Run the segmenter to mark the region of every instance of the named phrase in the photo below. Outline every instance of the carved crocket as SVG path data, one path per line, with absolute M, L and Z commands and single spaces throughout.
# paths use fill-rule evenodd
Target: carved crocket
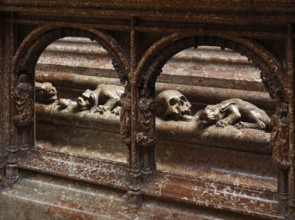
M 271 120 L 265 111 L 259 108 L 253 104 L 238 98 L 226 100 L 214 105 L 209 105 L 204 109 L 200 111 L 196 114 L 197 120 L 205 124 L 209 125 L 214 124 L 218 127 L 225 127 L 229 125 L 234 125 L 238 128 L 250 128 L 262 130 L 269 130 L 271 127 Z
M 120 105 L 120 97 L 124 92 L 124 87 L 115 85 L 113 85 L 99 84 L 95 90 L 91 90 L 87 89 L 82 95 L 80 98 L 79 96 L 77 102 L 79 110 L 88 110 L 91 112 L 98 112 L 103 113 L 109 110 L 110 111 L 115 111 L 115 108 Z

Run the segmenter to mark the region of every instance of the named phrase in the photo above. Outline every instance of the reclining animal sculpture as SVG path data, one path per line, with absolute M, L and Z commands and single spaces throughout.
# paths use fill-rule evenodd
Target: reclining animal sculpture
M 253 104 L 238 98 L 233 99 L 229 99 L 221 102 L 215 105 L 209 105 L 204 109 L 198 112 L 196 115 L 197 120 L 202 123 L 206 125 L 211 125 L 215 124 L 218 128 L 219 127 L 223 128 L 230 125 L 233 125 L 240 129 L 249 128 L 263 130 L 271 130 L 271 120 L 265 111 L 259 108 Z
M 114 110 L 116 107 L 120 105 L 120 97 L 124 92 L 124 88 L 121 86 L 115 85 L 99 84 L 95 90 L 91 90 L 87 89 L 77 100 L 78 108 L 81 110 L 88 110 L 92 113 L 96 112 L 103 113 L 109 110 L 110 111 Z

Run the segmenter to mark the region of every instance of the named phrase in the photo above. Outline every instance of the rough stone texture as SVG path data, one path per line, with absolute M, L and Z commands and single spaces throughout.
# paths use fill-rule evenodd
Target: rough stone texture
M 113 218 L 137 218 L 138 210 L 147 218 L 208 218 L 241 218 L 295 219 L 294 100 L 294 40 L 295 4 L 291 1 L 234 1 L 222 0 L 214 2 L 206 0 L 195 3 L 190 0 L 174 1 L 163 0 L 133 1 L 116 0 L 112 1 L 77 1 L 3 0 L 0 4 L 0 75 L 2 84 L 0 98 L 2 104 L 1 119 L 1 159 L 4 166 L 0 166 L 1 192 L 1 218 L 25 218 L 89 219 L 102 217 L 97 212 L 112 214 Z M 154 96 L 165 89 L 178 89 L 192 102 L 194 113 L 208 104 L 214 104 L 229 98 L 238 97 L 254 103 L 272 115 L 273 130 L 270 134 L 252 131 L 241 132 L 229 127 L 227 131 L 211 127 L 195 135 L 194 127 L 180 122 L 155 122 Z M 28 78 L 27 85 L 33 87 L 34 80 L 49 81 L 56 86 L 61 98 L 76 98 L 86 89 L 94 89 L 98 83 L 124 84 L 126 93 L 122 97 L 122 115 L 113 119 L 109 114 L 102 117 L 83 112 L 58 112 L 51 106 L 36 105 L 36 121 L 31 108 L 21 113 L 30 116 L 25 124 L 12 123 L 20 103 L 13 94 L 22 86 L 22 77 Z M 94 184 L 101 192 L 95 191 L 94 198 L 87 198 L 93 191 L 90 187 L 77 198 L 65 197 L 58 189 L 77 191 L 79 182 Z M 106 49 L 96 48 L 88 41 L 73 43 L 73 39 L 65 39 L 49 47 L 43 58 L 38 57 L 51 42 L 67 37 L 85 37 L 100 43 Z M 43 186 L 52 184 L 57 191 L 47 188 L 51 194 L 46 194 L 34 184 L 37 172 L 51 176 L 36 177 Z M 106 209 L 98 194 L 110 194 L 111 200 Z M 24 99 L 25 103 L 32 101 L 33 90 Z M 93 145 L 87 145 L 90 140 L 78 139 L 77 135 L 92 139 Z M 31 216 L 27 216 L 26 205 L 30 211 L 40 206 Z M 121 200 L 134 207 L 127 211 Z M 167 213 L 166 208 L 170 202 L 176 204 Z M 33 175 L 26 176 L 25 170 L 31 170 Z M 151 200 L 157 200 L 156 205 L 149 206 Z M 186 205 L 203 211 L 187 209 Z M 100 205 L 92 205 L 97 198 Z M 65 54 L 71 55 L 62 62 Z M 74 47 L 67 51 L 69 43 Z M 69 179 L 75 180 L 75 184 L 69 183 Z M 38 58 L 41 65 L 36 69 Z M 78 51 L 82 58 L 75 57 Z M 235 54 L 241 53 L 245 58 Z M 140 206 L 144 209 L 133 209 Z M 51 178 L 59 175 L 59 179 Z M 122 142 L 118 141 L 121 134 Z M 240 68 L 240 74 L 235 73 Z M 37 142 L 35 136 L 37 127 Z M 37 189 L 35 194 L 32 187 Z
M 270 135 L 256 130 L 248 130 L 240 131 L 234 128 L 229 128 L 231 134 L 227 135 L 229 129 L 218 129 L 213 126 L 200 133 L 193 123 L 157 120 L 157 128 L 158 138 L 156 160 L 159 171 L 173 176 L 157 177 L 155 188 L 145 190 L 146 194 L 154 196 L 175 197 L 168 187 L 173 187 L 175 181 L 184 181 L 181 185 L 190 188 L 194 191 L 188 194 L 184 191 L 180 197 L 181 201 L 194 201 L 197 205 L 215 204 L 216 195 L 220 191 L 220 201 L 224 199 L 222 207 L 229 210 L 236 209 L 241 209 L 240 213 L 255 212 L 260 212 L 259 207 L 267 207 L 271 210 L 275 210 L 276 203 L 276 175 L 271 166 L 270 156 L 256 154 L 258 153 L 271 154 L 270 143 Z M 263 96 L 258 94 L 265 94 L 258 71 L 244 57 L 230 51 L 221 51 L 217 48 L 211 47 L 205 47 L 198 50 L 186 50 L 177 54 L 164 67 L 157 84 L 159 91 L 171 88 L 186 92 L 196 107 L 204 100 L 200 96 L 203 91 L 205 99 L 209 103 L 231 97 L 249 96 L 250 100 L 257 99 L 260 105 Z M 99 159 L 122 163 L 127 163 L 127 147 L 122 144 L 118 134 L 119 118 L 113 114 L 91 114 L 86 111 L 77 114 L 70 107 L 64 110 L 60 110 L 56 107 L 37 105 L 36 110 L 37 117 L 41 120 L 37 122 L 37 145 L 40 150 Z M 84 39 L 66 38 L 49 46 L 39 59 L 37 69 L 38 80 L 55 82 L 59 89 L 59 97 L 76 99 L 84 89 L 89 88 L 93 89 L 98 84 L 119 84 L 110 59 L 101 47 Z M 253 208 L 251 200 L 241 201 L 237 198 L 229 200 L 235 203 L 227 203 L 231 194 L 256 197 L 258 192 L 250 192 L 248 187 L 262 186 L 264 190 L 269 190 L 269 196 L 265 202 L 260 202 L 261 198 L 257 197 L 257 203 Z M 25 163 L 24 167 L 62 175 L 62 172 L 51 168 L 29 165 Z M 84 176 L 84 181 L 110 185 L 111 181 L 106 182 L 92 177 Z M 71 178 L 82 174 L 75 168 L 80 163 L 67 168 Z M 172 175 L 184 175 L 188 178 L 197 179 L 195 183 L 187 183 L 183 180 L 178 180 Z M 208 92 L 211 86 L 213 93 L 220 95 L 220 91 L 224 88 L 224 96 L 216 98 Z M 234 151 L 210 149 L 210 145 L 215 147 L 228 148 Z M 76 93 L 64 88 L 81 88 Z M 46 157 L 48 165 L 54 157 Z M 201 180 L 206 178 L 208 182 L 202 185 Z M 157 185 L 161 185 L 160 192 L 157 192 Z M 202 86 L 197 91 L 194 85 Z M 248 166 L 255 163 L 255 169 Z M 253 153 L 240 153 L 240 150 Z M 234 89 L 239 93 L 235 96 Z M 246 191 L 239 188 L 244 186 Z M 68 166 L 59 164 L 64 168 Z M 169 184 L 170 177 L 173 181 Z M 65 165 L 67 160 L 63 158 Z M 216 187 L 220 187 L 216 193 Z M 272 215 L 277 216 L 275 211 Z
M 164 66 L 161 74 L 158 79 L 156 84 L 158 92 L 169 89 L 175 89 L 185 94 L 193 102 L 196 109 L 201 108 L 198 105 L 214 104 L 223 100 L 236 97 L 242 98 L 269 110 L 273 110 L 273 103 L 261 82 L 259 70 L 243 56 L 230 50 L 223 51 L 216 47 L 201 47 L 197 49 L 187 49 L 177 54 Z M 96 88 L 97 84 L 120 84 L 116 73 L 112 66 L 110 58 L 106 52 L 99 44 L 83 38 L 64 38 L 48 46 L 46 50 L 41 55 L 36 66 L 37 80 L 42 81 L 50 81 L 60 88 L 60 97 L 74 98 L 84 89 L 92 89 Z M 65 87 L 82 90 L 69 93 Z M 225 90 L 230 88 L 231 90 Z
M 235 215 L 218 213 L 218 211 L 214 213 L 212 209 L 202 209 L 185 207 L 180 207 L 176 204 L 170 203 L 165 203 L 147 198 L 143 206 L 139 208 L 135 209 L 129 206 L 126 202 L 124 192 L 120 191 L 114 191 L 106 188 L 94 186 L 89 184 L 83 184 L 73 181 L 42 175 L 37 175 L 30 173 L 24 173 L 19 182 L 12 187 L 2 191 L 0 213 L 7 213 L 5 216 L 1 215 L 0 220 L 11 219 L 25 220 L 30 219 L 58 220 L 67 219 L 95 220 L 116 219 L 121 219 L 168 220 L 195 219 L 204 219 L 208 220 L 219 219 L 236 219 Z M 13 209 L 9 208 L 11 203 L 16 203 L 19 205 Z M 256 219 L 240 215 L 239 219 Z

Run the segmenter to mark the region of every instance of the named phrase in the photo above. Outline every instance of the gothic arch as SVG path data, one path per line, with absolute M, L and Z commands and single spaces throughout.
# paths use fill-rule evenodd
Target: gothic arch
M 33 30 L 22 42 L 17 50 L 13 60 L 11 70 L 12 76 L 15 80 L 11 87 L 12 93 L 14 96 L 14 102 L 11 102 L 11 108 L 14 109 L 14 114 L 12 118 L 16 129 L 10 133 L 15 143 L 12 148 L 8 151 L 12 154 L 18 151 L 19 147 L 24 151 L 26 151 L 34 146 L 34 128 L 35 124 L 34 119 L 34 83 L 35 67 L 39 57 L 45 48 L 51 43 L 58 39 L 71 36 L 74 37 L 85 37 L 96 41 L 104 47 L 108 51 L 112 58 L 113 65 L 118 74 L 119 79 L 123 83 L 128 80 L 129 60 L 125 53 L 116 40 L 106 33 L 102 31 L 75 26 L 70 27 L 45 25 Z M 11 162 L 11 167 L 15 166 L 15 162 L 13 159 Z M 17 103 L 21 103 L 25 107 L 19 107 Z M 12 173 L 10 176 L 17 175 Z
M 164 37 L 158 41 L 148 49 L 139 63 L 138 67 L 135 72 L 136 78 L 136 82 L 138 90 L 138 94 L 144 94 L 152 99 L 155 93 L 155 85 L 157 78 L 161 72 L 163 67 L 169 59 L 179 52 L 190 47 L 207 46 L 218 46 L 222 49 L 227 48 L 246 56 L 257 68 L 261 70 L 261 79 L 270 95 L 276 102 L 276 111 L 273 122 L 272 140 L 271 142 L 273 146 L 273 159 L 274 165 L 284 170 L 288 168 L 289 164 L 286 151 L 288 151 L 288 133 L 287 129 L 288 125 L 287 120 L 288 122 L 288 89 L 282 85 L 287 85 L 287 76 L 282 66 L 270 52 L 257 43 L 253 41 L 244 38 L 238 37 L 233 34 L 228 36 L 224 36 L 218 33 L 207 35 L 206 36 L 186 35 L 176 33 Z
M 90 39 L 96 41 L 104 47 L 108 52 L 111 55 L 114 68 L 115 68 L 122 83 L 126 81 L 129 68 L 129 60 L 125 53 L 115 39 L 105 32 L 94 29 L 89 29 L 84 27 L 70 26 L 56 26 L 46 25 L 35 29 L 25 38 L 17 50 L 13 62 L 12 69 L 12 73 L 17 73 L 25 70 L 29 75 L 33 75 L 35 66 L 39 57 L 45 48 L 51 43 L 61 38 L 66 37 L 85 37 Z M 33 78 L 32 76 L 29 78 Z
M 161 72 L 161 69 L 169 59 L 179 52 L 190 47 L 207 46 L 218 46 L 222 49 L 227 48 L 239 53 L 242 55 L 247 57 L 249 61 L 252 61 L 255 66 L 260 69 L 264 76 L 272 78 L 277 82 L 274 82 L 278 87 L 284 97 L 287 97 L 287 90 L 282 85 L 287 82 L 287 77 L 281 64 L 267 50 L 257 43 L 240 37 L 232 36 L 223 36 L 218 34 L 205 36 L 200 36 L 176 34 L 171 34 L 161 39 L 148 49 L 140 61 L 137 69 L 135 73 L 136 75 L 136 82 L 138 85 L 142 84 L 154 84 L 158 76 Z M 278 96 L 270 91 L 269 91 L 272 98 Z

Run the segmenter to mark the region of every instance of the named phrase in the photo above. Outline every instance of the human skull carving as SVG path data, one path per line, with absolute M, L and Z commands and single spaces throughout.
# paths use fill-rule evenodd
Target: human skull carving
M 191 104 L 183 94 L 176 90 L 165 90 L 158 94 L 156 98 L 156 115 L 161 118 L 165 120 L 170 120 L 168 119 L 177 120 L 186 120 L 189 118 L 187 117 L 191 115 Z

